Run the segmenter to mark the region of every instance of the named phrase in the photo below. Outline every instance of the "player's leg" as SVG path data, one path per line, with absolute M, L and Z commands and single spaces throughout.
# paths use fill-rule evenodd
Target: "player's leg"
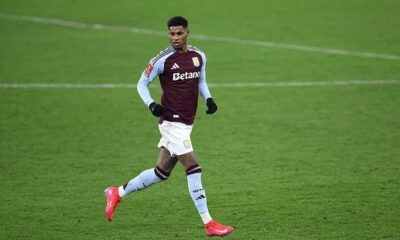
M 178 160 L 178 158 L 176 157 L 172 157 L 170 153 L 166 148 L 162 147 L 160 149 L 160 153 L 159 157 L 157 161 L 157 167 L 163 171 L 169 176 L 172 171 L 174 168 Z
M 201 177 L 202 170 L 195 157 L 194 152 L 191 152 L 178 156 L 178 158 L 183 165 L 186 171 L 187 176 L 188 186 L 189 192 L 202 220 L 205 225 L 205 229 L 208 236 L 224 236 L 229 234 L 233 231 L 233 227 L 223 225 L 219 223 L 212 219 L 209 213 L 207 205 L 207 200 L 204 188 L 203 189 Z
M 202 219 L 205 224 L 212 220 L 207 207 L 206 195 L 202 185 L 201 178 L 201 172 L 202 170 L 195 158 L 194 152 L 190 152 L 185 154 L 178 156 L 179 161 L 180 161 L 186 170 L 188 185 L 189 192 L 196 207 Z
M 160 152 L 156 167 L 154 168 L 148 169 L 140 173 L 139 175 L 132 179 L 127 183 L 119 187 L 119 194 L 122 198 L 127 194 L 147 188 L 150 186 L 163 180 L 167 180 L 177 161 L 177 159 L 171 156 L 168 150 L 164 148 L 160 148 Z
M 105 192 L 107 199 L 106 215 L 109 221 L 112 221 L 115 209 L 123 197 L 130 193 L 141 190 L 147 188 L 152 185 L 168 178 L 176 163 L 177 159 L 171 156 L 168 150 L 164 148 L 161 148 L 159 156 L 156 167 L 142 171 L 139 175 L 129 181 L 129 182 L 118 187 L 108 187 Z

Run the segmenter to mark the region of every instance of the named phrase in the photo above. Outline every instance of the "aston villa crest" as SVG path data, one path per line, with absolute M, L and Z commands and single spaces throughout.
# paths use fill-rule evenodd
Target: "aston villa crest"
M 198 58 L 199 57 L 194 57 L 193 56 L 192 61 L 195 67 L 199 67 L 200 66 L 200 62 Z

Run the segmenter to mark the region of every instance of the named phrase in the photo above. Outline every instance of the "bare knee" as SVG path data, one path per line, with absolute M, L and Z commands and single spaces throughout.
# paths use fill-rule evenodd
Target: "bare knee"
M 191 153 L 188 153 L 178 156 L 178 158 L 181 163 L 184 167 L 186 171 L 190 169 L 188 168 L 193 168 L 195 166 L 199 166 L 198 162 L 197 161 L 193 152 L 189 152 Z

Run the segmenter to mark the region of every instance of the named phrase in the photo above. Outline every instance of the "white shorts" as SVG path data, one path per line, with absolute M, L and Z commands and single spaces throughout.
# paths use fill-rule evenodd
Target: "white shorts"
M 172 156 L 177 156 L 185 154 L 193 151 L 193 149 L 190 137 L 193 125 L 187 125 L 183 123 L 177 122 L 170 122 L 164 120 L 163 123 L 158 125 L 161 135 L 162 136 L 158 145 L 159 148 L 164 147 L 169 151 Z

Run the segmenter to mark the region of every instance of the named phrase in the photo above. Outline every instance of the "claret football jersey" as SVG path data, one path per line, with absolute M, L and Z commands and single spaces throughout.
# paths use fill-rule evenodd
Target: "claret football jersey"
M 158 75 L 163 92 L 161 99 L 161 103 L 167 110 L 165 114 L 160 119 L 160 124 L 164 120 L 175 122 L 181 122 L 189 125 L 193 124 L 196 114 L 199 91 L 205 100 L 211 96 L 206 83 L 205 70 L 206 59 L 204 53 L 192 46 L 188 46 L 188 51 L 184 53 L 177 53 L 174 48 L 170 47 L 161 52 L 156 57 L 152 58 L 144 72 L 143 72 L 138 84 L 138 92 L 147 106 L 153 101 L 147 87 Z

